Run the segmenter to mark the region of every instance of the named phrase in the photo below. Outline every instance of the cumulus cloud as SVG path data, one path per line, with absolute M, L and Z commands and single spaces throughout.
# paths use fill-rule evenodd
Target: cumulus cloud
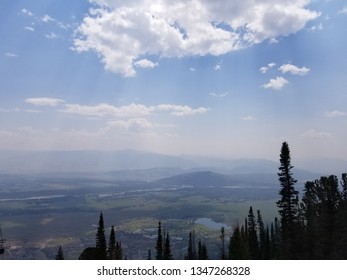
M 259 70 L 262 74 L 264 74 L 268 72 L 268 70 L 276 66 L 276 63 L 272 63 L 274 62 L 270 63 L 266 66 L 261 67 Z
M 208 108 L 200 107 L 196 109 L 194 109 L 186 105 L 184 106 L 180 105 L 164 104 L 160 104 L 162 105 L 158 105 L 157 108 L 160 111 L 171 111 L 171 115 L 178 116 L 186 116 L 200 114 L 205 113 L 211 109 Z
M 52 22 L 53 22 L 56 20 L 47 14 L 45 14 L 45 15 L 41 17 L 41 21 L 45 23 Z
M 278 68 L 280 69 L 277 69 L 283 72 L 281 73 L 286 73 L 288 72 L 293 75 L 305 75 L 311 70 L 308 68 L 304 67 L 300 68 L 297 66 L 290 64 L 285 64 Z
M 186 105 L 162 104 L 154 106 L 148 106 L 141 104 L 137 104 L 133 103 L 129 105 L 120 106 L 120 107 L 115 106 L 103 103 L 97 105 L 91 106 L 76 104 L 66 104 L 64 109 L 59 111 L 62 112 L 89 116 L 100 117 L 112 116 L 113 117 L 125 117 L 136 118 L 141 117 L 148 116 L 155 112 L 165 111 L 169 111 L 171 115 L 178 116 L 186 116 L 205 113 L 210 109 L 202 107 L 196 108 L 192 108 Z
M 137 104 L 133 103 L 129 105 L 119 107 L 111 105 L 104 103 L 102 103 L 97 105 L 91 106 L 76 104 L 66 104 L 65 109 L 61 111 L 66 113 L 84 115 L 88 116 L 103 117 L 107 116 L 118 117 L 138 117 L 150 115 L 155 109 L 154 107 L 148 107 L 141 104 Z
M 22 9 L 21 9 L 20 13 L 24 15 L 33 16 L 33 13 L 30 11 L 24 8 Z
M 65 102 L 63 99 L 51 98 L 46 97 L 42 97 L 40 98 L 29 98 L 25 99 L 25 102 L 36 106 L 46 106 L 55 107 L 60 105 L 61 104 Z
M 212 55 L 216 56 L 244 48 L 267 40 L 271 40 L 294 33 L 304 28 L 307 22 L 317 18 L 320 14 L 307 8 L 311 0 L 294 0 L 290 1 L 264 0 L 255 2 L 254 0 L 237 0 L 231 1 L 217 0 L 213 1 L 205 0 L 172 1 L 168 0 L 162 0 L 153 2 L 145 0 L 122 1 L 118 0 L 90 0 L 93 6 L 77 29 L 74 41 L 74 50 L 78 52 L 93 51 L 99 55 L 106 69 L 127 77 L 135 76 L 134 62 L 145 55 L 154 55 L 160 57 L 182 57 L 198 55 Z
M 159 65 L 158 63 L 155 63 L 147 59 L 143 59 L 141 60 L 137 61 L 133 64 L 137 67 L 144 68 L 153 68 Z
M 125 121 L 121 120 L 117 120 L 108 122 L 106 126 L 106 130 L 108 131 L 116 129 L 121 129 L 127 131 L 137 131 L 151 129 L 154 127 L 153 124 L 146 119 L 144 118 L 133 118 L 135 119 L 130 119 Z
M 317 131 L 313 129 L 309 129 L 302 135 L 306 138 L 315 139 L 328 139 L 333 138 L 332 134 L 328 132 Z
M 325 115 L 326 117 L 330 118 L 343 117 L 347 115 L 347 113 L 345 112 L 334 110 L 336 111 L 326 112 Z
M 262 87 L 266 89 L 281 90 L 285 85 L 289 83 L 285 78 L 281 77 L 278 77 L 274 79 L 270 79 L 270 81 L 262 86 Z

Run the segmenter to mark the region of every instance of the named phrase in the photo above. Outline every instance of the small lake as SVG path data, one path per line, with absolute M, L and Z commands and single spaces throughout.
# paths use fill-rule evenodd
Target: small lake
M 216 230 L 220 230 L 222 226 L 223 227 L 227 229 L 229 226 L 225 224 L 221 223 L 218 223 L 209 218 L 199 218 L 195 220 L 196 225 L 197 224 L 200 224 L 205 226 L 211 229 Z

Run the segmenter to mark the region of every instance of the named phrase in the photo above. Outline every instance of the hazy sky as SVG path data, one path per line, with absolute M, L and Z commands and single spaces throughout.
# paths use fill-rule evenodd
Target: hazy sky
M 297 158 L 320 157 L 335 157 L 347 159 L 347 2 L 338 0 L 152 0 L 68 0 L 17 0 L 1 0 L 0 5 L 0 149 L 27 149 L 58 150 L 91 149 L 114 150 L 126 148 L 172 154 L 193 154 L 232 157 L 259 157 L 277 159 L 282 141 L 288 141 L 292 152 Z

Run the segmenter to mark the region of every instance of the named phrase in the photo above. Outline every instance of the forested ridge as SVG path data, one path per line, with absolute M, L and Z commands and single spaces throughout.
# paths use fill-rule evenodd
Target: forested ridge
M 335 175 L 324 176 L 313 181 L 307 181 L 300 199 L 299 193 L 295 188 L 296 182 L 288 143 L 283 141 L 280 153 L 280 165 L 278 169 L 279 191 L 279 197 L 277 204 L 279 217 L 274 217 L 273 222 L 265 224 L 263 220 L 261 210 L 255 210 L 251 205 L 244 220 L 232 226 L 232 236 L 227 235 L 223 226 L 220 231 L 220 252 L 218 252 L 219 259 L 235 259 L 251 260 L 262 259 L 266 260 L 277 259 L 287 259 L 291 260 L 302 259 L 347 259 L 347 174 L 343 173 L 340 179 Z M 96 247 L 88 247 L 81 254 L 79 259 L 92 259 L 99 260 L 110 259 L 119 260 L 127 258 L 123 251 L 121 242 L 117 241 L 113 225 L 110 233 L 108 243 L 105 236 L 103 214 L 100 213 L 98 229 L 96 235 Z M 155 246 L 155 252 L 148 251 L 148 259 L 167 260 L 173 259 L 169 232 L 162 229 L 161 221 L 159 221 Z M 189 231 L 187 249 L 184 258 L 188 260 L 197 259 L 209 259 L 208 249 L 202 239 L 196 240 L 194 231 Z M 59 246 L 56 259 L 64 259 L 63 249 Z

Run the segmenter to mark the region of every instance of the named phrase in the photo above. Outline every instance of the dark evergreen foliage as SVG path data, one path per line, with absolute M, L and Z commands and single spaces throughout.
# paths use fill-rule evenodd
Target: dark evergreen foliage
M 116 258 L 116 239 L 115 235 L 114 226 L 112 226 L 111 229 L 109 240 L 107 251 L 107 256 L 109 260 L 115 260 Z
M 319 179 L 305 182 L 301 200 L 295 188 L 296 181 L 293 176 L 289 146 L 285 141 L 281 147 L 280 164 L 278 175 L 280 185 L 279 198 L 277 202 L 280 218 L 275 217 L 273 222 L 268 224 L 264 222 L 261 212 L 257 210 L 256 215 L 251 205 L 243 224 L 234 226 L 232 234 L 228 238 L 224 227 L 221 228 L 220 235 L 221 244 L 219 255 L 219 259 L 343 259 L 347 259 L 347 173 L 342 174 L 341 181 L 335 175 L 323 176 Z M 106 251 L 108 259 L 123 259 L 121 243 L 116 241 L 114 227 L 112 226 L 107 250 L 105 240 L 103 216 L 101 212 L 96 237 L 96 247 L 87 247 L 78 259 L 106 259 Z M 162 233 L 161 221 L 158 225 L 158 234 L 155 247 L 156 251 L 155 260 L 173 260 L 169 232 Z M 205 244 L 200 238 L 196 249 L 194 230 L 189 232 L 187 252 L 184 257 L 187 260 L 204 260 L 208 259 L 207 249 Z M 64 259 L 62 249 L 60 245 L 55 259 Z M 151 250 L 149 250 L 147 259 L 151 259 Z M 225 243 L 229 240 L 229 244 Z
M 248 237 L 245 232 L 243 225 L 240 230 L 239 224 L 234 228 L 232 236 L 230 238 L 228 249 L 228 259 L 238 260 L 244 260 L 249 259 L 250 254 L 249 253 L 249 242 Z
M 151 249 L 148 249 L 147 260 L 151 260 L 152 258 L 152 256 Z
M 254 214 L 253 209 L 254 208 L 250 207 L 248 217 L 248 234 L 250 258 L 253 259 L 259 259 L 259 243 L 258 239 L 257 226 Z
M 58 260 L 64 260 L 64 256 L 62 248 L 62 246 L 59 246 L 58 249 L 55 259 Z
M 188 260 L 195 260 L 196 258 L 195 251 L 196 253 L 195 246 L 195 241 L 194 243 L 195 237 L 195 232 L 190 231 L 189 234 L 188 246 L 186 256 L 185 254 L 185 259 Z
M 171 249 L 169 233 L 167 231 L 164 244 L 163 253 L 163 259 L 166 260 L 172 260 L 173 258 L 173 254 L 172 256 Z
M 298 191 L 295 190 L 295 185 L 298 181 L 293 178 L 293 173 L 292 171 L 293 167 L 291 164 L 291 158 L 289 146 L 287 142 L 283 142 L 282 145 L 280 155 L 280 165 L 278 175 L 281 188 L 279 193 L 281 198 L 276 202 L 279 209 L 282 240 L 281 246 L 283 247 L 281 250 L 281 258 L 287 259 L 291 259 L 296 258 L 297 253 L 300 248 L 296 242 L 297 235 L 298 211 Z
M 106 260 L 107 258 L 107 248 L 105 234 L 104 224 L 103 213 L 101 212 L 100 214 L 98 227 L 96 235 L 96 241 L 97 259 L 102 260 Z
M 221 241 L 220 258 L 222 260 L 228 259 L 227 258 L 225 247 L 225 242 L 226 238 L 225 229 L 224 227 L 221 227 L 221 232 L 220 237 Z
M 114 226 L 112 226 L 111 229 L 108 246 L 107 251 L 107 258 L 111 260 L 121 260 L 123 256 L 122 251 L 121 243 L 116 241 Z
M 159 220 L 158 227 L 158 232 L 156 244 L 156 260 L 162 260 L 163 258 L 163 239 L 161 226 L 161 222 Z
M 88 248 L 84 249 L 82 253 L 80 254 L 79 259 L 80 260 L 97 260 L 97 249 L 94 247 L 86 247 Z
M 207 260 L 208 258 L 208 254 L 206 246 L 204 242 L 200 240 L 198 242 L 198 260 Z

